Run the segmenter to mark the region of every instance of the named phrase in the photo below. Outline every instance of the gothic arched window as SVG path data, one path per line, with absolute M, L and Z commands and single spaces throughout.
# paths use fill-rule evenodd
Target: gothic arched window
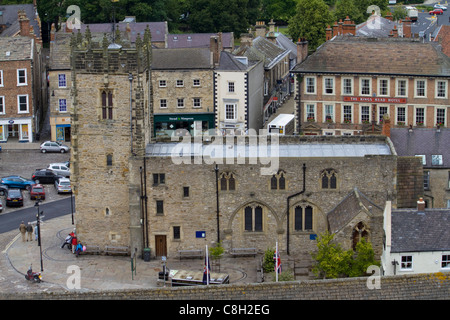
M 321 172 L 321 179 L 320 181 L 322 190 L 323 189 L 337 189 L 337 174 L 335 170 L 333 169 L 326 169 Z

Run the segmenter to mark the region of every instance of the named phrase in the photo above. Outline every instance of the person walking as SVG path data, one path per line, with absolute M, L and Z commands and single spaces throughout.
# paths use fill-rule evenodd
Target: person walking
M 76 253 L 75 252 L 77 246 L 77 242 L 78 243 L 76 235 L 74 234 L 72 237 L 72 253 Z
M 22 221 L 19 227 L 19 230 L 22 236 L 22 241 L 25 242 L 26 236 L 26 227 L 23 221 Z
M 26 228 L 27 232 L 27 241 L 32 241 L 32 238 L 33 228 L 30 222 L 28 222 L 28 224 Z
M 76 247 L 76 252 L 75 250 L 76 254 L 76 257 L 78 257 L 79 253 L 83 251 L 83 246 L 81 242 L 82 241 L 78 241 L 78 243 Z

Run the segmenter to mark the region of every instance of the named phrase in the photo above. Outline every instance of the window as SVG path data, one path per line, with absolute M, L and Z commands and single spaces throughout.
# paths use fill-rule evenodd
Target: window
M 27 74 L 26 69 L 18 69 L 17 72 L 17 85 L 19 86 L 23 85 L 27 85 Z
M 244 227 L 245 231 L 252 232 L 259 232 L 263 231 L 263 210 L 261 206 L 257 205 L 255 206 L 249 206 L 245 207 L 244 212 Z
M 425 167 L 426 163 L 426 155 L 415 155 L 415 157 L 420 157 L 422 160 L 422 165 L 424 165 Z
M 379 123 L 382 123 L 383 122 L 383 118 L 385 114 L 388 114 L 388 107 L 386 106 L 379 106 Z
M 443 165 L 443 160 L 442 155 L 432 155 L 432 165 Z
M 450 199 L 448 200 L 447 201 L 447 209 L 450 209 Z
M 4 96 L 0 96 L 0 114 L 5 114 L 5 100 Z
M 407 80 L 401 79 L 400 78 L 397 82 L 396 95 L 399 97 L 406 97 L 407 95 Z
M 401 256 L 401 269 L 404 270 L 412 270 L 413 265 L 412 256 Z
M 321 188 L 324 189 L 336 189 L 337 187 L 337 174 L 335 170 L 333 169 L 325 169 L 327 170 L 323 170 L 321 174 Z
M 184 188 L 183 186 L 183 196 L 184 198 L 188 198 L 190 195 L 190 188 L 185 186 Z
M 301 204 L 296 206 L 294 209 L 294 230 L 297 231 L 312 231 L 313 229 L 313 208 L 309 205 L 305 203 L 306 204 Z
M 219 178 L 220 190 L 223 191 L 234 191 L 236 187 L 235 186 L 235 179 L 233 173 L 222 173 Z
M 378 82 L 378 94 L 381 96 L 388 96 L 389 94 L 389 80 L 387 79 L 379 79 Z
M 228 92 L 233 93 L 235 92 L 235 83 L 233 82 L 228 82 Z
M 443 126 L 445 126 L 446 120 L 445 122 L 446 114 L 446 109 L 444 108 L 437 108 L 436 111 L 436 125 Z
M 415 123 L 420 126 L 424 125 L 425 121 L 425 109 L 423 108 L 416 108 L 415 111 Z
M 193 107 L 196 108 L 201 108 L 201 98 L 193 98 Z
M 113 96 L 111 91 L 109 90 L 104 90 L 101 92 L 102 108 L 102 119 L 107 120 L 112 120 L 113 118 Z
M 59 112 L 67 112 L 67 103 L 66 99 L 59 99 Z
M 424 171 L 424 190 L 430 190 L 430 171 Z
M 195 87 L 199 87 L 200 85 L 200 80 L 198 79 L 194 79 L 193 82 L 193 86 Z
M 305 90 L 307 94 L 315 94 L 316 92 L 316 86 L 315 84 L 316 78 L 312 77 L 306 77 L 306 83 L 305 81 L 306 90 Z
M 61 88 L 65 88 L 67 86 L 66 83 L 66 75 L 64 74 L 58 74 L 58 87 Z
M 416 83 L 415 92 L 415 96 L 418 97 L 426 97 L 426 80 L 416 80 L 415 85 Z
M 236 104 L 226 104 L 225 107 L 225 120 L 236 120 Z
M 106 157 L 106 162 L 107 166 L 112 166 L 112 160 L 113 156 L 112 154 L 108 154 Z
M 27 113 L 29 112 L 28 107 L 28 95 L 19 95 L 17 96 L 18 102 L 18 113 Z
M 352 106 L 350 105 L 344 105 L 343 108 L 343 122 L 346 123 L 351 123 L 352 121 Z
M 165 99 L 160 99 L 160 108 L 167 108 L 167 100 Z
M 360 81 L 360 94 L 363 95 L 370 95 L 371 93 L 371 79 L 366 78 L 362 78 Z
M 345 95 L 352 95 L 353 93 L 353 79 L 349 78 L 343 78 L 342 81 L 343 81 L 342 88 L 342 94 Z
M 447 188 L 450 189 L 450 170 L 448 173 L 448 183 Z
M 436 98 L 447 98 L 447 86 L 448 82 L 446 81 L 438 80 L 436 86 Z
M 306 113 L 307 121 L 314 122 L 315 120 L 315 105 L 313 104 L 307 104 L 306 107 Z
M 0 87 L 2 87 L 4 86 L 3 82 L 4 84 L 3 77 L 3 70 L 0 70 Z
M 183 108 L 185 107 L 184 102 L 184 98 L 178 98 L 177 101 L 177 108 Z
M 325 77 L 324 80 L 324 94 L 334 94 L 334 78 L 329 78 Z
M 165 174 L 163 173 L 154 173 L 153 176 L 153 186 L 164 185 L 165 183 Z
M 442 255 L 441 269 L 442 268 L 450 268 L 450 255 Z
M 370 123 L 370 107 L 368 106 L 361 106 L 361 123 Z
M 180 240 L 181 236 L 180 230 L 180 226 L 173 226 L 173 239 L 176 240 Z
M 279 171 L 278 173 L 273 175 L 271 179 L 271 190 L 285 190 L 286 186 L 285 173 L 284 171 Z
M 163 200 L 156 200 L 156 214 L 159 215 L 165 214 L 164 213 L 164 204 Z
M 176 86 L 179 87 L 183 87 L 184 85 L 184 81 L 182 80 L 176 80 Z
M 397 119 L 397 124 L 401 125 L 405 125 L 406 121 L 406 108 L 404 107 L 398 107 L 397 110 L 397 114 L 396 121 Z
M 159 80 L 159 87 L 166 87 L 167 85 L 167 84 L 166 80 Z
M 324 122 L 326 122 L 330 123 L 334 122 L 334 105 L 325 105 L 325 117 Z
M 359 222 L 354 228 L 352 234 L 352 248 L 355 252 L 357 244 L 363 239 L 366 239 L 368 236 L 368 232 L 366 227 L 364 223 L 363 222 Z

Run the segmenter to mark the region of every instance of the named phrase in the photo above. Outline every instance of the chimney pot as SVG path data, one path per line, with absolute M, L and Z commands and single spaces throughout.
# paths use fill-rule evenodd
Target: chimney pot
M 417 209 L 419 212 L 423 212 L 425 209 L 425 202 L 421 196 L 417 202 Z

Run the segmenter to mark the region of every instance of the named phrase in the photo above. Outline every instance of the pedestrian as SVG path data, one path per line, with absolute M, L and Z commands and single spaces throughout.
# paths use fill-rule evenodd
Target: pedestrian
M 72 253 L 75 253 L 76 248 L 78 240 L 77 242 L 77 238 L 75 234 L 74 235 L 73 237 L 72 235 Z
M 19 230 L 22 236 L 22 241 L 25 242 L 26 236 L 26 227 L 24 223 L 24 221 L 22 221 L 19 227 Z
M 28 222 L 28 224 L 26 228 L 27 232 L 27 241 L 32 241 L 32 238 L 33 228 L 30 222 Z
M 78 243 L 76 247 L 76 257 L 78 257 L 79 253 L 83 251 L 83 246 L 81 242 L 82 241 L 78 241 Z

